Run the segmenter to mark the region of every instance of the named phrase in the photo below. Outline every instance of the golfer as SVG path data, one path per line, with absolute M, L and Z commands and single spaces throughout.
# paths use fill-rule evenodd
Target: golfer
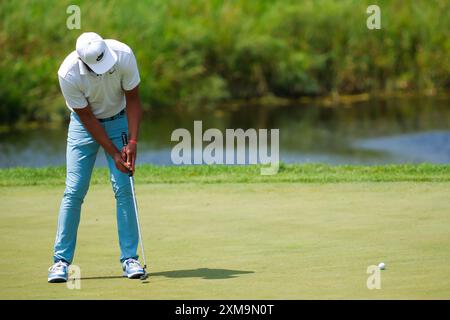
M 60 87 L 68 107 L 71 111 L 67 142 L 66 158 L 67 164 L 65 192 L 60 206 L 53 259 L 55 263 L 49 268 L 48 282 L 65 282 L 68 278 L 68 267 L 73 261 L 82 204 L 89 187 L 90 180 L 97 154 L 100 146 L 104 148 L 109 168 L 111 181 L 116 200 L 118 234 L 121 254 L 120 259 L 125 276 L 129 278 L 138 278 L 145 273 L 138 260 L 137 250 L 138 242 L 138 233 L 136 217 L 134 209 L 130 181 L 128 175 L 130 171 L 134 173 L 139 129 L 142 113 L 138 90 L 140 78 L 135 57 L 131 49 L 125 44 L 115 40 L 105 40 L 96 33 L 88 32 L 79 36 L 76 42 L 76 49 L 65 58 L 58 71 Z M 121 137 L 122 131 L 128 133 L 129 143 L 123 148 Z

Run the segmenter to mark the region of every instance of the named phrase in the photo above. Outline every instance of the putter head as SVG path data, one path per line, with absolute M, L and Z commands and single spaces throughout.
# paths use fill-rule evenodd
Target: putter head
M 140 280 L 146 280 L 148 278 L 148 274 L 144 269 L 144 273 L 140 278 Z
M 146 270 L 147 266 L 146 263 L 143 268 L 144 273 L 145 274 L 141 275 L 140 280 L 146 280 L 148 278 L 148 274 Z

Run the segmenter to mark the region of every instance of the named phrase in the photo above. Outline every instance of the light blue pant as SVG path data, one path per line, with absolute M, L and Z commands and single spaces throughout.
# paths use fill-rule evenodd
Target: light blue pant
M 59 213 L 57 231 L 54 250 L 54 262 L 62 260 L 72 264 L 75 249 L 81 208 L 84 198 L 88 190 L 91 176 L 98 151 L 100 146 L 83 126 L 78 116 L 72 112 L 68 132 L 66 162 L 67 160 L 66 186 Z M 116 199 L 117 219 L 119 242 L 121 252 L 120 261 L 122 262 L 129 258 L 137 259 L 138 231 L 132 196 L 130 183 L 128 175 L 121 172 L 116 168 L 113 159 L 105 152 L 107 158 L 113 190 Z M 117 119 L 101 123 L 110 138 L 120 151 L 122 147 L 121 133 L 128 132 L 127 119 L 125 115 Z

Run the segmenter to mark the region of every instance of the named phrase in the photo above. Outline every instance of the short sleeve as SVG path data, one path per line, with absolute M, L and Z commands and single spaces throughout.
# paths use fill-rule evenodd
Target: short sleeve
M 77 86 L 72 82 L 58 75 L 61 90 L 64 97 L 66 101 L 67 106 L 73 109 L 78 109 L 86 107 L 89 104 L 86 98 Z
M 136 59 L 132 51 L 131 51 L 124 56 L 123 63 L 121 67 L 122 71 L 122 90 L 129 91 L 135 88 L 140 82 L 140 77 L 137 65 Z

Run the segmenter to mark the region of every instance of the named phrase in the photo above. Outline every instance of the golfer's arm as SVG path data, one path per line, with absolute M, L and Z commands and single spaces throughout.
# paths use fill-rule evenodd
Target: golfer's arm
M 81 121 L 86 129 L 92 136 L 104 149 L 109 155 L 113 156 L 114 154 L 120 152 L 117 148 L 109 138 L 106 132 L 97 119 L 94 115 L 90 106 L 88 105 L 87 107 L 79 109 L 73 109 L 79 117 Z
M 138 141 L 140 122 L 142 118 L 142 109 L 140 100 L 139 95 L 139 85 L 133 89 L 129 91 L 125 91 L 126 101 L 126 110 L 128 121 L 129 139 Z

